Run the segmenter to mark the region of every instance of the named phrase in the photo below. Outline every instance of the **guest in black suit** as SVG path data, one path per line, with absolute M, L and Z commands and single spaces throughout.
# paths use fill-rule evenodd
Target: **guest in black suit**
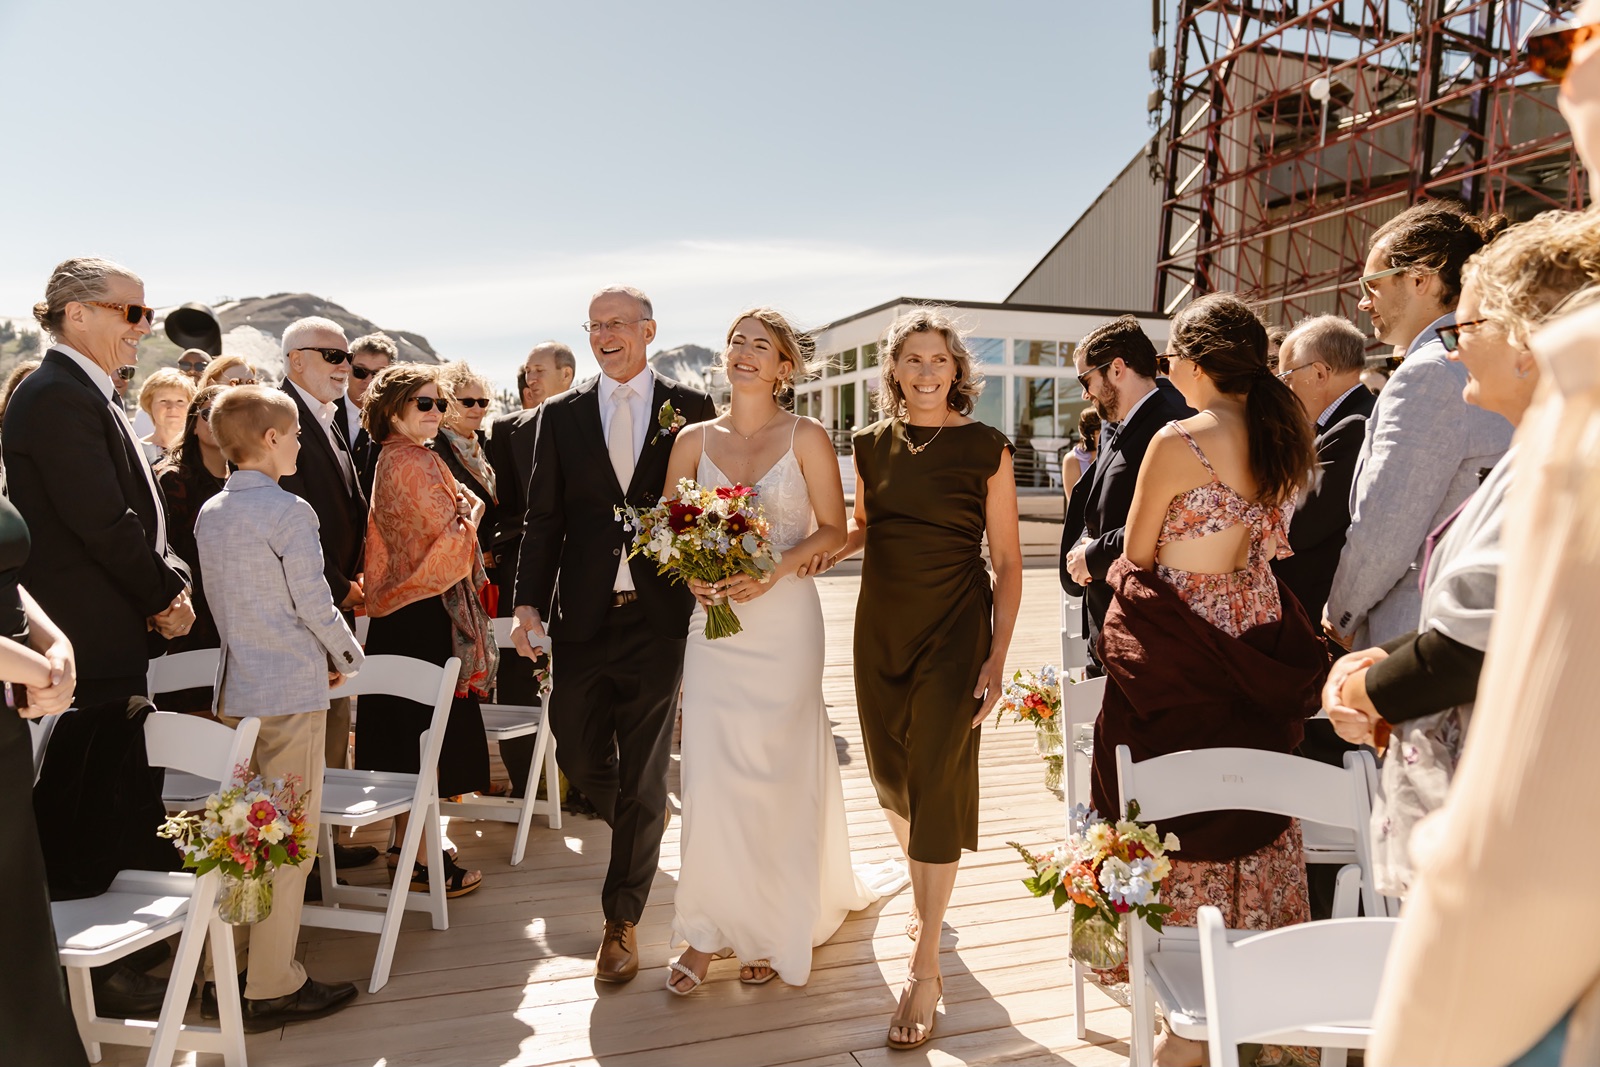
M 1089 473 L 1078 480 L 1067 503 L 1060 557 L 1060 579 L 1065 590 L 1083 598 L 1085 633 L 1088 639 L 1091 677 L 1102 674 L 1097 640 L 1112 594 L 1104 579 L 1112 563 L 1123 554 L 1124 531 L 1140 467 L 1151 439 L 1165 424 L 1194 414 L 1169 381 L 1157 377 L 1157 351 L 1134 316 L 1123 316 L 1094 330 L 1078 344 L 1074 356 L 1080 386 L 1103 421 L 1098 456 Z
M 611 859 L 601 896 L 605 920 L 596 978 L 625 983 L 638 972 L 636 931 L 657 868 L 666 807 L 666 778 L 692 598 L 686 587 L 670 583 L 647 558 L 625 558 L 631 535 L 614 517 L 618 505 L 652 506 L 660 499 L 675 429 L 661 426 L 665 403 L 691 424 L 716 416 L 711 398 L 651 372 L 645 354 L 657 331 L 649 298 L 635 289 L 607 288 L 592 298 L 586 330 L 602 375 L 543 403 L 539 411 L 528 507 L 514 600 L 519 653 L 531 655 L 527 635 L 543 636 L 548 619 L 560 683 L 553 691 L 550 713 L 561 768 L 612 828 Z
M 149 655 L 194 624 L 186 565 L 169 549 L 164 504 L 153 472 L 116 399 L 113 374 L 119 366 L 135 363 L 139 341 L 150 331 L 151 310 L 144 305 L 144 284 L 128 270 L 104 260 L 81 258 L 57 266 L 37 315 L 55 340 L 39 368 L 15 389 L 4 419 L 3 445 L 10 497 L 27 522 L 34 546 L 21 577 L 42 608 L 66 634 L 77 653 L 79 705 L 89 707 L 145 694 Z
M 1313 619 L 1321 619 L 1350 523 L 1350 489 L 1375 396 L 1359 381 L 1364 367 L 1366 337 L 1352 324 L 1338 315 L 1324 315 L 1304 321 L 1287 336 L 1281 349 L 1279 378 L 1285 381 L 1300 399 L 1315 428 L 1318 466 L 1312 485 L 1296 508 L 1288 536 L 1294 555 L 1274 561 L 1271 566 Z
M 398 359 L 398 347 L 392 339 L 380 332 L 359 337 L 350 343 L 351 367 L 346 396 L 341 401 L 346 436 L 364 496 L 370 501 L 378 454 L 381 450 L 371 439 L 361 422 L 360 414 L 372 377 Z
M 495 473 L 500 503 L 491 528 L 500 566 L 489 569 L 501 592 L 500 614 L 509 615 L 527 503 L 526 488 L 532 472 L 536 409 L 543 401 L 572 387 L 577 364 L 571 348 L 555 340 L 534 345 L 517 375 L 517 388 L 524 410 L 500 416 L 491 424 L 487 447 L 490 463 Z M 497 699 L 505 704 L 537 704 L 539 697 L 532 664 L 523 657 L 502 656 L 497 677 Z M 535 740 L 530 735 L 501 742 L 500 753 L 512 783 L 512 796 L 524 797 Z M 575 805 L 573 809 L 592 812 L 592 808 L 569 794 L 567 800 Z
M 359 579 L 367 520 L 367 502 L 350 449 L 347 424 L 341 426 L 339 402 L 344 397 L 350 374 L 349 346 L 341 326 L 325 318 L 311 317 L 298 320 L 286 328 L 281 342 L 288 373 L 283 389 L 295 402 L 299 412 L 302 443 L 296 473 L 282 477 L 279 485 L 310 503 L 318 518 L 325 576 L 333 599 L 353 627 L 353 610 L 365 604 Z M 326 725 L 326 759 L 328 767 L 346 767 L 350 722 L 350 698 L 332 699 Z

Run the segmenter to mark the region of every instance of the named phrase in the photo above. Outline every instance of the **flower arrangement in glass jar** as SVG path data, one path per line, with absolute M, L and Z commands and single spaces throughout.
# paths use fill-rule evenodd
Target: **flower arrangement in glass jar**
M 316 856 L 306 827 L 305 795 L 299 779 L 293 775 L 267 782 L 242 764 L 235 768 L 232 786 L 208 798 L 201 816 L 183 812 L 169 818 L 157 831 L 160 836 L 172 840 L 183 856 L 183 866 L 203 875 L 216 868 L 223 875 L 218 905 L 224 920 L 236 924 L 256 923 L 271 913 L 272 873 L 280 867 L 304 863 Z
M 1154 825 L 1138 823 L 1138 802 L 1130 800 L 1125 819 L 1112 823 L 1080 804 L 1072 812 L 1072 832 L 1064 843 L 1048 853 L 1037 856 L 1016 842 L 1007 842 L 1020 853 L 1032 874 L 1022 882 L 1034 897 L 1050 896 L 1056 909 L 1073 902 L 1072 953 L 1081 962 L 1099 969 L 1113 968 L 1127 957 L 1120 928 L 1123 915 L 1132 914 L 1158 931 L 1172 907 L 1159 902 L 1160 885 L 1172 870 L 1168 854 L 1180 850 L 1178 838 L 1171 832 L 1160 838 Z
M 628 556 L 647 555 L 658 564 L 658 573 L 669 575 L 675 583 L 693 579 L 712 584 L 739 573 L 765 581 L 781 562 L 781 554 L 770 542 L 770 526 L 758 501 L 758 489 L 741 485 L 707 488 L 688 478 L 680 479 L 673 495 L 663 497 L 657 506 L 643 511 L 630 507 L 617 508 L 617 516 L 635 536 Z M 706 608 L 705 637 L 715 639 L 739 633 L 743 627 L 725 599 Z
M 1005 688 L 997 705 L 997 714 L 1010 712 L 1017 721 L 1028 721 L 1035 724 L 1035 750 L 1046 763 L 1045 785 L 1047 789 L 1059 792 L 1064 765 L 1065 740 L 1061 719 L 1062 702 L 1059 685 L 1061 680 L 1056 666 L 1046 664 L 1037 671 L 1018 670 Z

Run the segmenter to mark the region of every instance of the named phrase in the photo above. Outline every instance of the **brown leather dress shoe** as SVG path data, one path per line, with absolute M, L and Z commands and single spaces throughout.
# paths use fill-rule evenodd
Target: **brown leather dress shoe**
M 604 925 L 603 938 L 597 956 L 596 980 L 605 982 L 623 983 L 635 978 L 639 968 L 635 929 L 633 922 L 607 920 Z

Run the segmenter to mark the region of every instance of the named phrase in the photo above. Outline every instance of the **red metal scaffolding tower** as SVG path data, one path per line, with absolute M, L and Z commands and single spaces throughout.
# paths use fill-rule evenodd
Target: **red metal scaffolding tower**
M 1336 312 L 1357 318 L 1357 281 L 1371 231 L 1417 199 L 1453 195 L 1476 209 L 1522 219 L 1544 209 L 1582 207 L 1585 183 L 1552 87 L 1527 73 L 1521 47 L 1529 34 L 1570 12 L 1577 0 L 1265 0 L 1255 3 L 1156 0 L 1160 32 L 1172 31 L 1171 70 L 1166 76 L 1164 198 L 1154 309 L 1170 314 L 1194 296 L 1219 290 L 1250 293 L 1285 325 L 1308 314 Z M 1168 69 L 1158 50 L 1152 66 Z

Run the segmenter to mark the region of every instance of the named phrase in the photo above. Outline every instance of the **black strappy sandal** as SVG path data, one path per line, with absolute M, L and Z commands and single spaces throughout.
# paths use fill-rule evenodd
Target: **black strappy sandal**
M 482 885 L 482 872 L 472 872 L 460 867 L 448 857 L 443 861 L 446 875 L 445 894 L 448 898 L 455 898 L 469 894 Z M 414 892 L 428 893 L 430 887 L 428 867 L 419 863 L 415 863 L 409 889 Z M 477 880 L 469 883 L 466 878 L 475 873 L 479 876 Z

